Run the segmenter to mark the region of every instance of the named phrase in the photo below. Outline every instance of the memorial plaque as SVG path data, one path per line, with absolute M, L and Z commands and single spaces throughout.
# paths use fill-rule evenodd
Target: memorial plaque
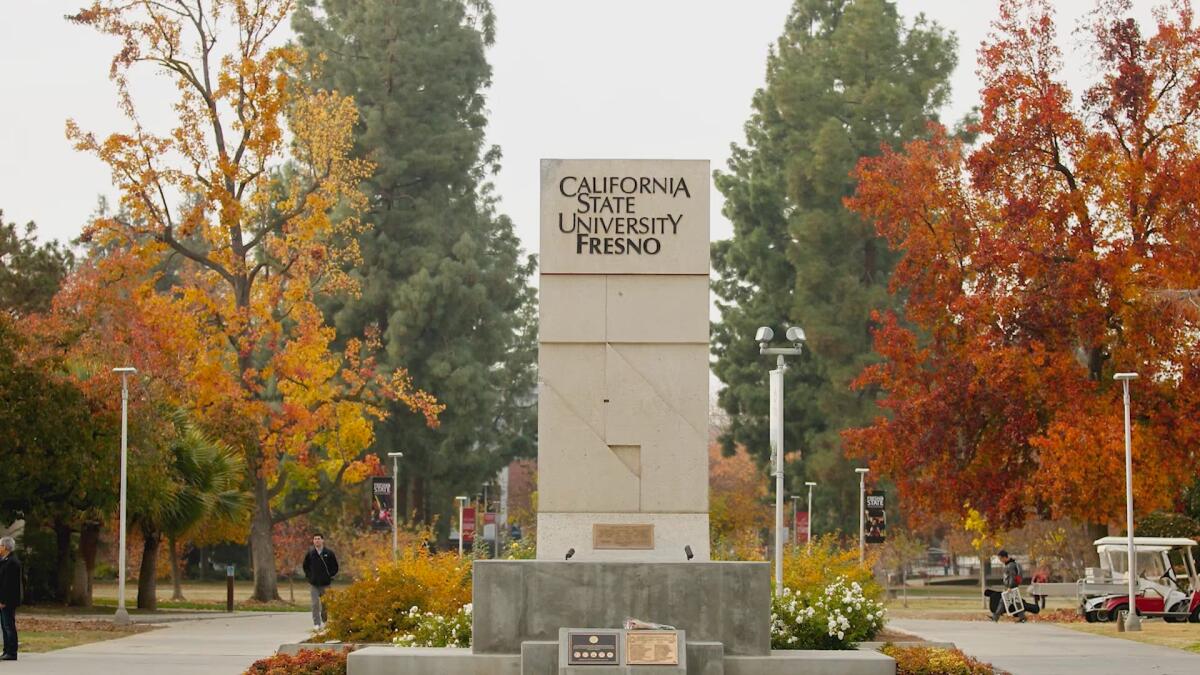
M 640 550 L 654 550 L 654 526 L 650 524 L 593 524 L 593 549 Z
M 614 633 L 568 632 L 567 657 L 568 665 L 619 665 L 618 634 Z
M 674 631 L 627 631 L 626 636 L 626 664 L 631 665 L 679 665 L 679 646 L 678 633 Z

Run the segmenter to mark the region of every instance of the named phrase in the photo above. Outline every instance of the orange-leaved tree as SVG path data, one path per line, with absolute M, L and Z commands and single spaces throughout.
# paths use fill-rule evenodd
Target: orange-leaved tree
M 434 426 L 441 408 L 431 396 L 414 388 L 405 371 L 383 372 L 369 356 L 376 351 L 375 336 L 347 339 L 340 350 L 315 301 L 322 294 L 355 291 L 344 265 L 357 259 L 352 233 L 362 225 L 355 216 L 365 201 L 357 186 L 372 167 L 349 156 L 357 113 L 351 97 L 307 88 L 305 70 L 315 67 L 275 35 L 294 7 L 294 0 L 105 0 L 83 9 L 69 19 L 120 39 L 110 72 L 131 129 L 99 138 L 68 121 L 67 133 L 78 149 L 93 153 L 111 167 L 123 215 L 98 218 L 84 235 L 101 246 L 127 248 L 147 259 L 184 261 L 169 278 L 153 277 L 144 283 L 157 291 L 138 298 L 149 326 L 161 339 L 187 343 L 181 358 L 172 365 L 179 374 L 181 403 L 244 455 L 254 503 L 250 532 L 257 600 L 277 598 L 272 525 L 309 510 L 329 491 L 378 469 L 375 457 L 364 455 L 385 399 L 396 399 Z M 158 134 L 142 122 L 145 110 L 135 97 L 130 78 L 143 67 L 161 72 L 176 84 L 173 128 Z
M 1122 391 L 1113 374 L 1135 370 L 1141 377 L 1133 383 L 1135 503 L 1141 513 L 1171 505 L 1195 476 L 1200 428 L 1200 358 L 1197 317 L 1176 301 L 1200 289 L 1200 151 L 1200 37 L 1189 1 L 1176 0 L 1156 12 L 1156 25 L 1148 28 L 1129 18 L 1129 1 L 1099 1 L 1085 33 L 1098 72 L 1094 83 L 1076 97 L 1064 82 L 1050 0 L 1003 0 L 994 30 L 981 48 L 979 71 L 984 83 L 978 145 L 971 148 L 938 128 L 932 138 L 859 164 L 860 187 L 850 204 L 904 254 L 891 283 L 893 292 L 903 294 L 905 317 L 880 316 L 874 344 L 885 360 L 863 372 L 857 384 L 883 387 L 890 416 L 846 435 L 853 451 L 871 458 L 872 467 L 895 480 L 910 515 L 928 518 L 970 504 L 997 529 L 1018 525 L 1030 511 L 1102 525 L 1122 517 L 1125 499 Z

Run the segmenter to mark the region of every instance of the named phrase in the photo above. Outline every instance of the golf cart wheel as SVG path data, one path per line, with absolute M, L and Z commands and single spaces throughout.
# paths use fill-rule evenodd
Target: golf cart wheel
M 1128 613 L 1128 605 L 1120 605 L 1109 611 L 1109 620 L 1113 622 L 1119 622 L 1123 623 L 1127 621 Z
M 1100 620 L 1097 615 L 1097 612 L 1086 612 L 1084 615 L 1085 621 L 1088 623 L 1095 623 Z
M 1188 621 L 1194 624 L 1200 623 L 1200 607 L 1196 607 L 1198 608 L 1189 616 Z

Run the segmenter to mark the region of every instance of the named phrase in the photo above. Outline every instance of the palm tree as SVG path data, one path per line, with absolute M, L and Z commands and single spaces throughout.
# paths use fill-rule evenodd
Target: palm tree
M 231 448 L 209 436 L 180 410 L 171 414 L 173 433 L 167 445 L 167 477 L 158 488 L 158 496 L 141 515 L 135 516 L 142 530 L 144 546 L 138 592 L 138 608 L 156 608 L 156 574 L 158 546 L 164 535 L 168 540 L 173 586 L 172 600 L 183 600 L 179 567 L 178 542 L 201 524 L 213 520 L 235 521 L 245 514 L 250 504 L 250 495 L 240 488 L 244 467 L 242 460 Z

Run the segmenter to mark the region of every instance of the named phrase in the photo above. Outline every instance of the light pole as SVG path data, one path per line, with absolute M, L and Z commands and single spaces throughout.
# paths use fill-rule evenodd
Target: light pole
M 798 517 L 797 501 L 801 497 L 798 495 L 793 495 L 789 498 L 792 500 L 793 508 L 793 515 L 790 529 L 792 530 L 792 543 L 794 547 L 798 545 L 798 538 L 797 515 Z
M 808 488 L 808 506 L 806 522 L 806 550 L 811 550 L 812 528 L 813 515 L 812 506 L 812 497 L 813 487 L 818 484 L 815 482 L 808 481 L 805 483 Z
M 1141 625 L 1136 606 L 1136 551 L 1134 537 L 1131 440 L 1130 403 L 1129 385 L 1131 380 L 1138 377 L 1138 373 L 1115 373 L 1114 379 L 1122 382 L 1123 388 L 1126 492 L 1127 502 L 1126 506 L 1128 547 L 1128 565 L 1127 569 L 1128 585 L 1128 599 L 1129 607 L 1125 625 L 1125 631 L 1141 631 Z
M 773 348 L 768 346 L 774 336 L 773 329 L 764 326 L 757 330 L 756 339 L 760 346 L 760 354 L 777 356 L 776 368 L 770 371 L 769 389 L 770 409 L 770 441 L 773 470 L 776 479 L 775 574 L 775 591 L 777 595 L 782 593 L 783 541 L 783 515 L 784 461 L 785 449 L 784 442 L 783 399 L 783 376 L 786 369 L 785 356 L 797 356 L 801 354 L 803 343 L 806 339 L 803 329 L 793 326 L 786 329 L 785 336 L 788 342 L 792 343 L 792 347 Z
M 392 499 L 393 503 L 392 516 L 392 543 L 393 561 L 398 559 L 398 460 L 403 457 L 403 452 L 388 452 L 388 456 L 392 458 L 393 464 L 393 470 Z
M 127 440 L 128 376 L 137 372 L 135 367 L 117 367 L 112 372 L 120 373 L 122 386 L 121 448 L 120 471 L 119 524 L 119 551 L 118 572 L 119 576 L 118 591 L 118 605 L 113 621 L 118 624 L 128 624 L 130 620 L 125 604 L 126 550 L 127 488 Z
M 865 561 L 865 537 L 864 533 L 865 493 L 865 475 L 869 472 L 869 468 L 856 468 L 855 471 L 860 475 L 860 493 L 858 503 L 860 525 L 859 530 L 859 541 L 860 565 Z
M 465 504 L 468 500 L 468 497 L 464 496 L 456 496 L 456 501 L 458 502 L 459 514 L 458 551 L 460 558 L 463 556 L 463 544 L 464 534 L 463 530 L 464 522 L 464 514 L 463 512 Z

